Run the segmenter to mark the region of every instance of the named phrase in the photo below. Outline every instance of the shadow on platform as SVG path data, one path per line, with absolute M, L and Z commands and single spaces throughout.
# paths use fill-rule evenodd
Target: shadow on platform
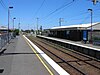
M 27 54 L 25 55 L 32 54 L 44 54 L 42 53 L 4 53 L 0 56 L 11 55 L 24 55 Z
M 4 69 L 0 69 L 0 73 L 3 73 Z

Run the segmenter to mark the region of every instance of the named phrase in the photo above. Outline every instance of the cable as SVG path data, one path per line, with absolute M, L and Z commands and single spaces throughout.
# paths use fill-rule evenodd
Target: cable
M 58 11 L 59 10 L 63 8 L 61 7 L 59 7 L 59 8 L 52 12 L 48 15 L 45 17 L 47 18 L 51 15 Z M 85 14 L 89 13 L 87 12 L 83 12 L 79 15 L 80 14 L 76 15 L 75 16 L 75 17 Z M 89 18 L 89 15 L 80 23 L 81 24 Z M 100 10 L 100 9 L 96 9 L 96 10 Z M 72 18 L 73 18 L 73 17 L 72 16 Z M 74 20 L 75 20 L 75 19 L 74 18 Z
M 82 24 L 88 19 L 90 15 L 88 14 L 86 17 L 80 24 Z
M 4 0 L 1 0 L 0 3 L 5 10 L 7 10 L 7 8 L 3 1 Z
M 83 15 L 88 14 L 88 12 L 84 12 L 82 13 L 81 13 L 72 17 L 69 17 L 69 20 L 79 20 L 79 18 L 78 19 L 75 18 Z M 84 19 L 82 18 L 80 18 L 80 19 Z M 67 19 L 67 21 L 68 21 L 68 20 Z
M 48 15 L 44 17 L 44 19 L 42 19 L 42 22 L 47 20 L 44 20 L 46 19 L 50 16 L 56 12 L 62 9 L 64 10 L 67 5 L 67 9 L 70 5 L 71 7 L 71 5 L 75 0 L 72 1 L 66 4 L 65 3 L 60 7 L 55 10 Z M 62 11 L 60 11 L 60 12 L 61 12 Z
M 72 18 L 76 17 L 81 16 L 88 13 L 89 12 L 84 12 L 82 13 L 81 13 L 72 17 L 70 18 Z
M 43 18 L 46 18 L 50 16 L 56 12 L 69 5 L 73 3 L 74 1 L 75 0 L 71 1 L 70 3 L 66 4 L 63 5 L 52 12 Z
M 42 4 L 40 6 L 36 12 L 35 12 L 34 16 L 36 16 L 42 7 L 45 1 L 46 0 L 43 0 Z
M 4 0 L 0 0 L 0 3 L 3 8 L 8 12 L 8 8 L 3 1 Z M 12 19 L 11 15 L 10 14 L 9 17 L 11 21 Z

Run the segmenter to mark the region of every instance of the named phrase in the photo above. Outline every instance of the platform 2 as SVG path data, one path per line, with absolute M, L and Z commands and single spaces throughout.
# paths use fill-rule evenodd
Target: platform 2
M 88 55 L 100 60 L 100 46 L 96 46 L 89 44 L 84 44 L 80 42 L 76 42 L 64 39 L 55 38 L 53 37 L 49 37 L 38 35 L 37 37 L 44 39 L 45 39 L 54 43 L 56 43 L 69 49 L 76 50 L 77 51 Z
M 48 63 L 42 56 L 41 58 L 41 54 L 44 55 L 43 53 L 34 52 L 32 48 L 33 48 L 22 35 L 20 36 L 19 36 L 9 42 L 11 43 L 6 46 L 6 50 L 0 55 L 0 75 L 59 75 L 59 73 L 49 64 Z M 41 59 L 41 60 L 39 59 L 40 57 Z M 45 67 L 44 65 L 45 63 Z M 1 71 L 2 69 L 2 73 Z M 68 73 L 67 75 L 69 75 Z

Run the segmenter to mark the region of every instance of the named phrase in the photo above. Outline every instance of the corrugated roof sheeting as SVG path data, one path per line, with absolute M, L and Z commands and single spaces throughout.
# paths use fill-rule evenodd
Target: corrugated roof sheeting
M 100 23 L 98 23 L 94 25 L 92 27 L 93 30 L 100 30 Z M 89 27 L 86 29 L 91 29 L 91 27 Z
M 72 25 L 66 26 L 54 27 L 50 29 L 66 29 L 71 28 L 84 29 L 88 29 L 86 28 L 90 29 L 91 25 L 91 23 L 87 23 L 89 24 L 84 24 Z M 92 23 L 93 28 L 95 28 L 96 30 L 96 28 L 100 30 L 100 22 L 95 22 L 97 23 Z

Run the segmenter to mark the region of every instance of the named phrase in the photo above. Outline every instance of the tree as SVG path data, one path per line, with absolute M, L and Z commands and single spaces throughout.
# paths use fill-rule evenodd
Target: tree
M 14 31 L 15 35 L 19 35 L 19 29 L 15 29 Z

